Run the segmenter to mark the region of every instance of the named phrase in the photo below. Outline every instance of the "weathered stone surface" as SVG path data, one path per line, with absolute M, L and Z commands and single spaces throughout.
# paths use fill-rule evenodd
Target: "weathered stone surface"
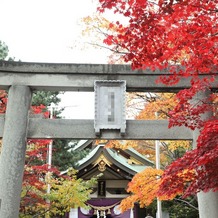
M 98 138 L 107 139 L 146 139 L 150 140 L 159 139 L 170 139 L 174 140 L 185 139 L 192 140 L 192 131 L 186 128 L 181 127 L 177 127 L 168 129 L 168 120 L 151 121 L 153 120 L 127 120 L 126 127 L 126 135 L 121 135 L 119 130 L 101 130 L 101 135 L 96 138 L 94 127 L 94 120 L 78 120 L 58 119 L 54 120 L 44 119 L 30 119 L 29 124 L 28 138 L 63 138 L 86 139 L 94 139 Z
M 20 198 L 24 166 L 25 159 L 26 143 L 26 138 L 28 122 L 28 113 L 30 105 L 31 99 L 31 93 L 29 87 L 25 86 L 12 86 L 9 90 L 9 97 L 5 119 L 3 138 L 3 142 L 2 151 L 0 157 L 0 196 L 1 202 L 0 213 L 0 217 L 5 218 L 17 218 L 19 213 Z
M 0 89 L 8 89 L 9 86 L 13 84 L 30 86 L 33 90 L 78 91 L 94 91 L 94 80 L 125 80 L 127 85 L 127 91 L 156 92 L 172 91 L 173 92 L 189 87 L 189 78 L 184 78 L 177 84 L 170 87 L 159 83 L 157 85 L 156 81 L 160 75 L 169 74 L 166 69 L 162 71 L 140 70 L 132 71 L 129 65 L 114 65 L 92 64 L 64 64 L 34 63 L 12 62 L 8 62 L 0 61 Z M 217 77 L 212 85 L 217 88 L 218 84 Z

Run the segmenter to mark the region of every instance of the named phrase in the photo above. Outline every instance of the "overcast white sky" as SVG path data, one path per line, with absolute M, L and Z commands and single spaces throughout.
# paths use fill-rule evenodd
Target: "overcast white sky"
M 0 40 L 4 41 L 9 47 L 10 55 L 22 60 L 22 61 L 39 62 L 51 62 L 74 63 L 107 63 L 106 55 L 107 51 L 101 49 L 96 57 L 96 50 L 93 49 L 92 46 L 84 48 L 83 42 L 88 40 L 82 38 L 81 33 L 82 29 L 81 24 L 81 18 L 91 15 L 96 11 L 97 4 L 96 0 L 27 0 L 0 0 Z
M 97 5 L 97 0 L 11 0 L 0 0 L 0 40 L 4 41 L 9 47 L 10 56 L 14 57 L 18 60 L 30 62 L 73 63 L 107 63 L 107 55 L 109 55 L 108 51 L 103 49 L 97 50 L 91 46 L 86 45 L 84 50 L 84 43 L 88 39 L 83 39 L 81 33 L 82 29 L 81 22 L 82 18 L 93 14 L 96 10 Z M 89 93 L 81 93 L 74 95 L 67 93 L 65 98 L 63 100 L 62 105 L 68 106 L 66 109 L 65 118 L 94 118 L 94 103 L 93 95 Z

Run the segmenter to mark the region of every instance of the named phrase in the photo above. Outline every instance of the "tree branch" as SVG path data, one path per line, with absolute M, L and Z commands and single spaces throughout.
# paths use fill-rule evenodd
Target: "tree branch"
M 190 201 L 189 203 L 188 201 L 177 198 L 174 199 L 174 200 L 182 202 L 188 205 L 192 208 L 198 211 L 198 208 L 191 204 L 190 205 Z

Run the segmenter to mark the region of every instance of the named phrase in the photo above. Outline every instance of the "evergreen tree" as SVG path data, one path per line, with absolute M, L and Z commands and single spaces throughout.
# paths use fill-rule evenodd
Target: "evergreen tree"
M 8 57 L 9 51 L 9 50 L 8 46 L 5 44 L 6 43 L 0 40 L 0 61 L 3 60 L 13 61 L 15 59 L 11 57 Z
M 0 60 L 5 60 L 8 55 L 9 50 L 8 47 L 4 42 L 0 41 Z
M 85 149 L 81 151 L 75 150 L 74 149 L 74 148 L 77 143 L 77 141 L 75 140 L 56 140 L 53 142 L 53 146 L 52 165 L 53 165 L 59 168 L 60 171 L 64 171 L 72 167 L 75 168 L 76 166 L 76 162 L 80 160 L 87 155 L 87 154 L 90 150 L 89 149 Z
M 51 103 L 54 103 L 56 106 L 59 102 L 60 104 L 61 99 L 58 95 L 61 93 L 57 91 L 50 91 L 44 92 L 46 91 L 35 91 L 37 92 L 33 92 L 32 104 L 33 106 L 37 106 L 41 104 L 47 107 L 51 105 Z

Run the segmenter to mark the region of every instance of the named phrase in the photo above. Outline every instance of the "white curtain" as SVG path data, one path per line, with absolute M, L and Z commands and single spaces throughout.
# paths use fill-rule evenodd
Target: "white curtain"
M 133 208 L 132 210 L 131 208 L 130 213 L 130 218 L 134 218 Z
M 78 218 L 78 208 L 71 208 L 69 215 L 69 218 Z

